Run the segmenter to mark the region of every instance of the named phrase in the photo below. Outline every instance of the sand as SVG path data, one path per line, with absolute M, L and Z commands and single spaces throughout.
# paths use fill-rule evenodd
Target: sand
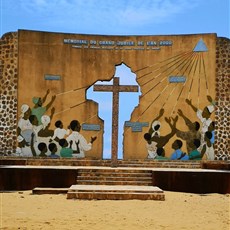
M 165 192 L 166 201 L 146 201 L 134 200 L 122 201 L 94 200 L 90 201 L 86 200 L 67 200 L 65 194 L 51 195 L 34 195 L 29 191 L 17 191 L 15 192 L 4 192 L 0 194 L 1 210 L 1 218 L 0 223 L 1 229 L 26 229 L 30 230 L 37 229 L 47 230 L 51 229 L 56 230 L 87 230 L 120 230 L 124 229 L 135 230 L 156 230 L 160 229 L 185 230 L 197 229 L 206 230 L 230 230 L 230 195 L 212 194 L 201 195 L 197 194 L 173 192 Z

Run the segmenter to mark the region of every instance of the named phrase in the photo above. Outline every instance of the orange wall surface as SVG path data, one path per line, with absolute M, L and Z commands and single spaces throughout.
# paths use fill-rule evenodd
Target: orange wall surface
M 164 109 L 164 115 L 160 118 L 162 137 L 170 131 L 169 125 L 165 121 L 165 117 L 176 117 L 178 109 L 182 109 L 184 113 L 192 122 L 197 120 L 195 112 L 185 103 L 185 99 L 191 99 L 194 105 L 202 109 L 208 104 L 207 95 L 211 95 L 215 99 L 216 39 L 216 34 L 212 34 L 149 36 L 109 36 L 54 33 L 19 30 L 19 61 L 18 66 L 19 70 L 18 79 L 18 110 L 23 103 L 33 106 L 32 100 L 34 96 L 43 97 L 48 89 L 51 90 L 46 102 L 50 101 L 52 95 L 57 95 L 54 102 L 55 114 L 51 122 L 52 129 L 56 120 L 62 120 L 65 128 L 69 125 L 70 121 L 76 119 L 82 123 L 101 124 L 101 131 L 80 131 L 89 142 L 91 136 L 96 135 L 98 139 L 93 145 L 93 149 L 86 153 L 86 157 L 102 158 L 103 132 L 103 122 L 98 116 L 98 104 L 86 99 L 86 90 L 98 80 L 109 80 L 114 77 L 116 65 L 124 63 L 135 73 L 142 93 L 139 104 L 133 111 L 130 122 L 151 122 L 159 113 L 160 109 Z M 143 127 L 141 132 L 132 132 L 131 128 L 125 126 L 124 135 L 124 159 L 143 159 L 147 157 L 146 142 L 143 137 L 144 133 L 148 132 L 149 127 Z M 208 49 L 204 52 L 195 52 L 194 48 L 199 42 L 201 38 Z M 186 80 L 184 83 L 172 83 L 168 80 L 170 76 L 184 76 Z M 167 157 L 173 152 L 171 145 L 176 136 L 174 136 L 165 147 Z M 48 74 L 61 76 L 61 80 L 45 80 L 44 76 Z M 183 119 L 179 118 L 176 126 L 181 130 L 187 130 Z M 65 43 L 63 39 L 73 39 L 75 43 Z M 156 42 L 155 46 L 146 45 L 151 41 Z M 88 44 L 80 44 L 80 41 L 88 41 Z M 110 41 L 115 43 L 104 44 Z M 186 151 L 185 144 L 182 150 Z M 166 41 L 166 43 L 160 43 L 160 41 Z M 167 45 L 168 41 L 172 44 Z

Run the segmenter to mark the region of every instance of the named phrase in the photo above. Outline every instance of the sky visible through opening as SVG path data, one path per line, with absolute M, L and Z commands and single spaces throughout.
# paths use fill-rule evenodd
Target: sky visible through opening
M 112 127 L 112 92 L 93 92 L 93 85 L 87 91 L 87 99 L 91 99 L 95 101 L 99 104 L 99 117 L 104 120 L 104 133 L 103 157 L 105 159 L 111 159 L 111 149 Z M 131 114 L 135 107 L 139 105 L 140 87 L 139 92 L 135 93 L 131 92 L 131 93 L 127 92 L 127 93 L 123 92 L 119 94 L 119 117 L 118 138 L 118 159 L 123 159 L 123 140 L 124 122 L 130 120 Z M 116 66 L 115 77 L 120 77 L 120 85 L 139 85 L 136 81 L 136 74 L 132 73 L 130 68 L 124 64 L 120 64 L 122 65 Z M 113 85 L 113 79 L 110 81 L 99 81 L 95 84 L 106 84 Z

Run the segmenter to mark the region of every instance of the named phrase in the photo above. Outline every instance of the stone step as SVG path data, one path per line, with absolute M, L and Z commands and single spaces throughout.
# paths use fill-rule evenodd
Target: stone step
M 34 194 L 40 195 L 45 194 L 66 194 L 68 192 L 69 188 L 47 188 L 41 187 L 37 187 L 33 189 L 32 192 Z
M 92 180 L 98 180 L 109 181 L 107 180 L 116 181 L 152 181 L 152 176 L 139 176 L 139 177 L 131 175 L 132 176 L 125 175 L 127 176 L 116 175 L 118 176 L 112 175 L 106 175 L 108 176 L 102 175 L 99 176 L 95 175 L 89 175 L 85 176 L 77 176 L 77 181 Z
M 75 193 L 67 194 L 67 199 L 76 199 L 95 200 L 135 200 L 133 199 L 140 200 L 157 200 L 164 201 L 165 199 L 164 195 L 162 194 L 135 193 L 128 193 L 130 194 L 122 193 L 115 193 L 97 192 L 92 193 L 88 192 L 79 192 Z
M 83 159 L 68 158 L 64 159 L 63 158 L 59 159 L 54 159 L 50 158 L 45 160 L 40 158 L 27 158 L 19 157 L 21 158 L 8 156 L 6 157 L 0 158 L 0 165 L 18 165 L 51 166 L 100 166 L 111 167 L 111 160 L 101 159 L 91 159 L 87 158 Z M 155 160 L 143 159 L 136 160 L 132 159 L 134 160 L 118 160 L 117 163 L 117 167 L 122 167 L 126 168 L 130 167 L 135 168 L 141 167 L 146 168 L 190 168 L 194 169 L 195 168 L 202 168 L 202 162 L 198 161 L 169 161 L 171 160 L 165 161 L 159 161 Z
M 86 180 L 88 181 L 77 181 L 77 184 L 82 185 L 127 185 L 144 186 L 152 186 L 152 182 L 147 182 L 135 181 L 137 182 L 133 181 L 110 181 L 94 180 L 90 180 L 92 181 Z
M 121 177 L 128 178 L 126 177 L 133 178 L 142 178 L 147 177 L 151 178 L 152 176 L 152 172 L 150 173 L 124 173 L 104 172 L 106 173 L 100 172 L 90 172 L 84 171 L 86 172 L 78 172 L 78 176 L 81 177 L 108 177 L 106 178 L 111 177 Z
M 127 200 L 131 199 L 148 200 L 165 200 L 165 196 L 163 190 L 157 187 L 151 186 L 128 186 L 123 185 L 121 186 L 117 185 L 111 186 L 113 185 L 72 185 L 69 189 L 69 190 L 67 194 L 67 199 L 86 199 L 90 200 L 94 199 L 103 200 Z
M 152 163 L 146 164 L 145 163 L 143 164 L 139 163 L 141 164 L 131 164 L 133 163 L 128 164 L 124 163 L 122 164 L 118 164 L 118 167 L 133 168 L 143 168 L 141 167 L 148 168 L 192 168 L 190 169 L 197 168 L 201 168 L 200 163 L 194 164 L 180 164 L 179 162 L 175 163 L 175 162 L 171 164 L 167 162 L 167 165 L 166 163 L 164 164 L 160 163 L 162 164 L 155 163 L 157 164 Z
M 88 169 L 84 168 L 86 169 L 79 169 L 78 172 L 77 181 L 76 179 L 77 184 L 84 185 L 126 185 L 147 186 L 151 186 L 152 184 L 152 172 L 148 170 L 134 169 L 120 169 L 116 168 L 116 169 L 112 168 L 108 169 L 96 169 L 94 168 Z
M 100 173 L 106 174 L 106 173 L 108 174 L 115 173 L 113 174 L 118 173 L 130 174 L 134 173 L 137 174 L 141 174 L 145 173 L 144 174 L 148 173 L 151 174 L 152 172 L 151 170 L 141 169 L 133 169 L 129 168 L 125 169 L 119 168 L 80 168 L 82 169 L 78 169 L 78 173 L 93 173 L 102 174 Z

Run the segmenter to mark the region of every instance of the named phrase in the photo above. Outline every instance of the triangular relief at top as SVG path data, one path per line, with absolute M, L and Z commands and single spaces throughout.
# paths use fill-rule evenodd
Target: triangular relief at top
M 208 50 L 207 46 L 206 45 L 202 39 L 202 37 L 196 45 L 194 49 L 192 50 L 195 52 L 207 52 Z

